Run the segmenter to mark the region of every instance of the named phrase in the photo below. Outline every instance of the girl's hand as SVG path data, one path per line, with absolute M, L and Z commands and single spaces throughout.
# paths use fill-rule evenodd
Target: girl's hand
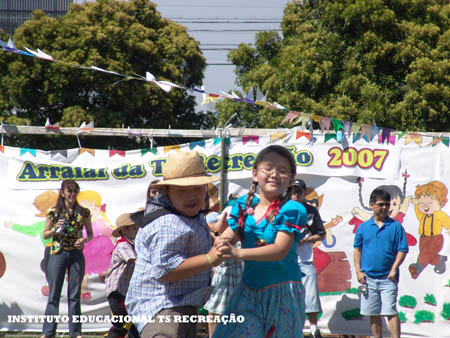
M 222 234 L 227 228 L 228 227 L 227 218 L 228 215 L 227 212 L 223 212 L 220 219 L 216 222 L 214 226 L 214 230 L 220 234 Z
M 79 250 L 82 250 L 84 247 L 85 242 L 85 238 L 81 238 L 79 239 L 75 242 L 74 247 Z
M 229 240 L 227 240 L 223 239 L 223 240 L 219 242 L 216 248 L 217 255 L 225 259 L 239 259 L 239 249 L 238 249 L 231 244 Z

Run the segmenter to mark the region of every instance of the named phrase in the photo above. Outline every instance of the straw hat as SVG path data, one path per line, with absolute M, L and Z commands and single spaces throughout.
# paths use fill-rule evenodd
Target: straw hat
M 191 186 L 207 184 L 220 180 L 218 177 L 207 175 L 206 172 L 205 166 L 202 159 L 195 150 L 193 150 L 186 152 L 179 152 L 175 154 L 169 154 L 168 158 L 162 169 L 162 173 L 164 180 L 158 182 L 151 186 L 165 186 L 169 185 L 182 186 Z
M 112 234 L 114 237 L 118 237 L 121 235 L 120 232 L 123 229 L 129 226 L 137 225 L 136 224 L 130 217 L 130 213 L 126 213 L 121 215 L 117 218 L 116 223 L 117 226 L 112 233 Z

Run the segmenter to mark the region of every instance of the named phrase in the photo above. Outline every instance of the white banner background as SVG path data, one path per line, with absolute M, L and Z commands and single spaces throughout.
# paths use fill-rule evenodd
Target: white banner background
M 290 148 L 298 159 L 298 173 L 317 194 L 317 200 L 321 201 L 320 212 L 326 226 L 335 221 L 328 231 L 327 239 L 315 250 L 315 263 L 318 270 L 323 311 L 319 324 L 323 332 L 362 335 L 370 335 L 368 318 L 359 317 L 359 303 L 352 254 L 355 223 L 356 208 L 363 210 L 373 189 L 381 185 L 395 185 L 402 191 L 406 182 L 405 197 L 414 196 L 416 186 L 437 180 L 450 187 L 450 150 L 442 143 L 433 147 L 420 147 L 413 143 L 404 145 L 402 140 L 394 146 L 361 140 L 349 145 L 342 145 L 333 140 L 324 143 L 324 137 L 319 135 L 316 142 L 309 146 L 306 137 L 297 139 L 293 133 L 271 142 L 272 137 L 266 136 L 243 143 L 242 138 L 232 138 L 230 143 L 227 179 L 227 193 L 245 193 L 249 186 L 252 160 L 261 149 L 270 144 L 279 144 Z M 121 214 L 134 211 L 143 206 L 148 183 L 159 176 L 160 160 L 167 156 L 163 147 L 155 153 L 138 150 L 114 154 L 106 150 L 84 151 L 70 149 L 62 153 L 6 147 L 0 155 L 0 201 L 0 249 L 5 265 L 0 259 L 0 330 L 41 330 L 41 323 L 11 323 L 7 316 L 20 315 L 43 315 L 47 299 L 42 290 L 47 284 L 40 266 L 44 253 L 44 245 L 40 238 L 43 217 L 35 216 L 41 212 L 36 207 L 43 204 L 35 199 L 48 190 L 58 192 L 61 177 L 41 175 L 41 180 L 33 176 L 33 170 L 50 173 L 41 167 L 66 168 L 52 169 L 53 173 L 70 172 L 69 167 L 97 169 L 106 168 L 107 179 L 77 179 L 82 191 L 90 191 L 87 198 L 97 205 L 93 221 L 98 221 L 100 233 Z M 410 251 L 401 267 L 398 309 L 401 313 L 403 337 L 450 337 L 450 284 L 448 271 L 442 274 L 434 273 L 434 266 L 428 265 L 417 279 L 412 279 L 407 266 L 416 262 L 419 254 L 419 222 L 415 214 L 413 204 L 408 204 L 403 222 L 406 231 L 417 243 L 409 247 Z M 82 300 L 82 314 L 87 315 L 110 315 L 103 283 L 98 273 L 87 274 L 87 284 L 82 292 L 91 296 Z M 208 171 L 219 176 L 220 143 L 207 139 L 204 146 L 194 148 L 204 156 Z M 84 323 L 83 330 L 108 330 L 110 323 Z M 439 255 L 448 256 L 450 247 L 449 233 L 443 228 L 444 245 Z M 125 178 L 116 178 L 112 172 L 128 164 L 130 175 Z M 60 314 L 67 314 L 66 286 L 61 297 Z M 180 145 L 179 151 L 189 150 L 191 144 Z M 450 207 L 448 203 L 441 208 L 449 216 Z M 67 325 L 60 324 L 58 329 L 67 330 Z M 347 146 L 353 149 L 344 153 L 342 149 Z M 357 181 L 359 176 L 364 178 L 360 185 Z M 449 230 L 450 224 L 444 224 Z

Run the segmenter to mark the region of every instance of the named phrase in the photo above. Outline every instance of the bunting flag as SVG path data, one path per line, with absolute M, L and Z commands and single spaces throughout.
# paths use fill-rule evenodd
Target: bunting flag
M 256 96 L 255 104 L 260 105 L 264 105 L 265 102 L 266 104 L 266 98 L 267 94 L 265 95 L 263 95 L 263 94 L 259 87 L 257 87 Z
M 149 148 L 141 149 L 141 156 L 143 156 L 148 153 L 151 153 L 155 155 L 157 154 L 157 148 L 152 147 L 154 148 Z
M 87 125 L 85 121 L 83 121 L 79 129 L 80 132 L 89 132 L 94 130 L 94 121 L 92 121 L 88 124 Z
M 84 154 L 82 153 L 86 152 L 90 154 L 94 157 L 95 157 L 95 149 L 85 148 L 79 148 L 79 155 Z
M 397 136 L 397 140 L 399 140 L 408 133 L 404 131 L 402 131 L 398 133 Z
M 377 136 L 378 136 L 380 129 L 378 126 L 371 126 L 371 135 L 369 139 L 370 139 L 371 142 L 373 138 Z
M 0 145 L 0 152 L 4 153 L 5 149 L 6 148 L 2 145 Z
M 433 137 L 430 143 L 425 146 L 426 147 L 431 146 L 433 147 L 437 145 L 443 141 L 443 138 L 441 137 Z
M 312 120 L 320 124 L 321 120 L 321 116 L 313 114 L 312 113 L 311 118 Z
M 345 133 L 348 135 L 349 138 L 351 136 L 351 132 L 353 124 L 353 122 L 345 121 L 343 123 Z
M 287 122 L 292 123 L 292 121 L 298 117 L 301 113 L 299 112 L 294 111 L 290 111 L 283 119 L 281 122 L 281 126 L 282 125 Z
M 386 139 L 387 143 L 389 142 L 391 131 L 389 128 L 383 128 L 383 130 L 381 134 L 381 141 L 379 136 L 379 144 L 383 144 Z
M 443 137 L 442 143 L 448 147 L 449 147 L 449 137 Z
M 220 143 L 221 142 L 221 138 L 220 137 L 218 138 L 214 138 L 213 143 L 213 145 L 216 145 Z
M 406 136 L 404 145 L 405 144 L 406 145 L 412 142 L 416 143 L 419 147 L 421 147 L 422 141 L 423 136 L 419 134 L 415 133 L 408 133 Z
M 55 123 L 56 124 L 51 124 L 49 120 L 49 118 L 47 118 L 45 125 L 45 129 L 50 130 L 58 130 L 60 129 L 59 122 Z
M 311 134 L 308 132 L 301 131 L 297 131 L 296 134 L 296 139 L 299 139 L 301 137 L 306 137 L 310 142 L 311 138 Z
M 190 142 L 189 145 L 189 149 L 191 150 L 198 146 L 204 148 L 205 148 L 205 140 L 199 140 L 201 141 Z
M 321 117 L 320 123 L 320 127 L 322 134 L 325 130 L 328 134 L 331 123 L 331 119 L 328 117 Z
M 342 130 L 344 130 L 344 127 L 342 121 L 338 119 L 332 118 L 332 122 L 334 131 L 337 133 L 337 131 Z
M 270 142 L 272 142 L 279 139 L 282 140 L 286 137 L 287 134 L 285 133 L 273 133 L 271 134 L 270 135 Z
M 367 134 L 364 134 L 363 136 L 362 132 L 357 132 L 355 135 L 354 133 L 353 142 L 354 143 L 360 139 L 361 138 L 362 138 L 368 142 L 369 142 L 369 139 Z
M 20 148 L 20 156 L 21 156 L 28 152 L 34 157 L 36 157 L 36 149 L 24 148 Z
M 247 142 L 251 141 L 256 143 L 259 144 L 259 136 L 254 135 L 250 135 L 248 136 L 244 136 L 243 135 L 242 140 L 244 146 Z
M 59 154 L 60 155 L 64 157 L 65 158 L 67 158 L 67 150 L 53 150 L 49 153 L 51 154 L 51 158 L 53 158 Z
M 180 145 L 171 145 L 169 146 L 164 146 L 164 153 L 168 153 L 170 150 L 174 150 L 178 152 L 180 151 Z
M 324 143 L 325 143 L 331 139 L 333 139 L 337 140 L 337 134 L 335 133 L 326 133 L 324 136 Z
M 298 113 L 300 114 L 294 122 L 295 124 L 300 123 L 301 123 L 305 128 L 307 124 L 311 119 L 311 114 L 303 113 Z
M 111 157 L 115 155 L 118 155 L 122 157 L 125 157 L 126 154 L 124 150 L 116 150 L 112 149 L 110 150 L 109 151 L 109 157 Z
M 368 143 L 372 138 L 371 137 L 372 127 L 369 125 L 365 125 L 367 124 L 363 125 L 362 124 L 361 131 L 361 137 L 365 139 Z

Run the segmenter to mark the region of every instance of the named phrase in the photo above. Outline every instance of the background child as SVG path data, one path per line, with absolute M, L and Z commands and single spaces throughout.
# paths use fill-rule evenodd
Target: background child
M 131 220 L 129 212 L 118 216 L 116 223 L 117 227 L 111 234 L 115 237 L 121 237 L 117 241 L 112 256 L 111 262 L 105 279 L 107 298 L 113 315 L 120 315 L 125 316 L 128 314 L 124 306 L 125 297 L 127 293 L 130 280 L 133 272 L 136 258 L 136 254 L 134 246 L 134 240 L 139 227 Z M 139 334 L 135 326 L 132 323 L 130 329 L 124 328 L 131 325 L 122 321 L 119 322 L 115 321 L 110 329 L 106 338 L 123 337 L 128 333 L 130 338 L 138 338 Z
M 241 259 L 245 260 L 244 270 L 242 282 L 237 286 L 226 309 L 225 314 L 243 315 L 246 320 L 242 323 L 219 323 L 212 337 L 303 337 L 303 329 L 305 318 L 304 290 L 301 280 L 302 275 L 297 260 L 297 248 L 299 240 L 303 237 L 301 231 L 308 220 L 304 206 L 297 202 L 291 200 L 291 189 L 296 172 L 296 163 L 290 152 L 284 147 L 273 145 L 262 150 L 255 160 L 252 172 L 253 183 L 247 195 L 238 199 L 233 207 L 227 228 L 215 244 L 218 255 L 226 258 Z M 244 248 L 238 249 L 231 244 L 239 238 Z M 254 196 L 258 185 L 260 190 L 260 198 Z

